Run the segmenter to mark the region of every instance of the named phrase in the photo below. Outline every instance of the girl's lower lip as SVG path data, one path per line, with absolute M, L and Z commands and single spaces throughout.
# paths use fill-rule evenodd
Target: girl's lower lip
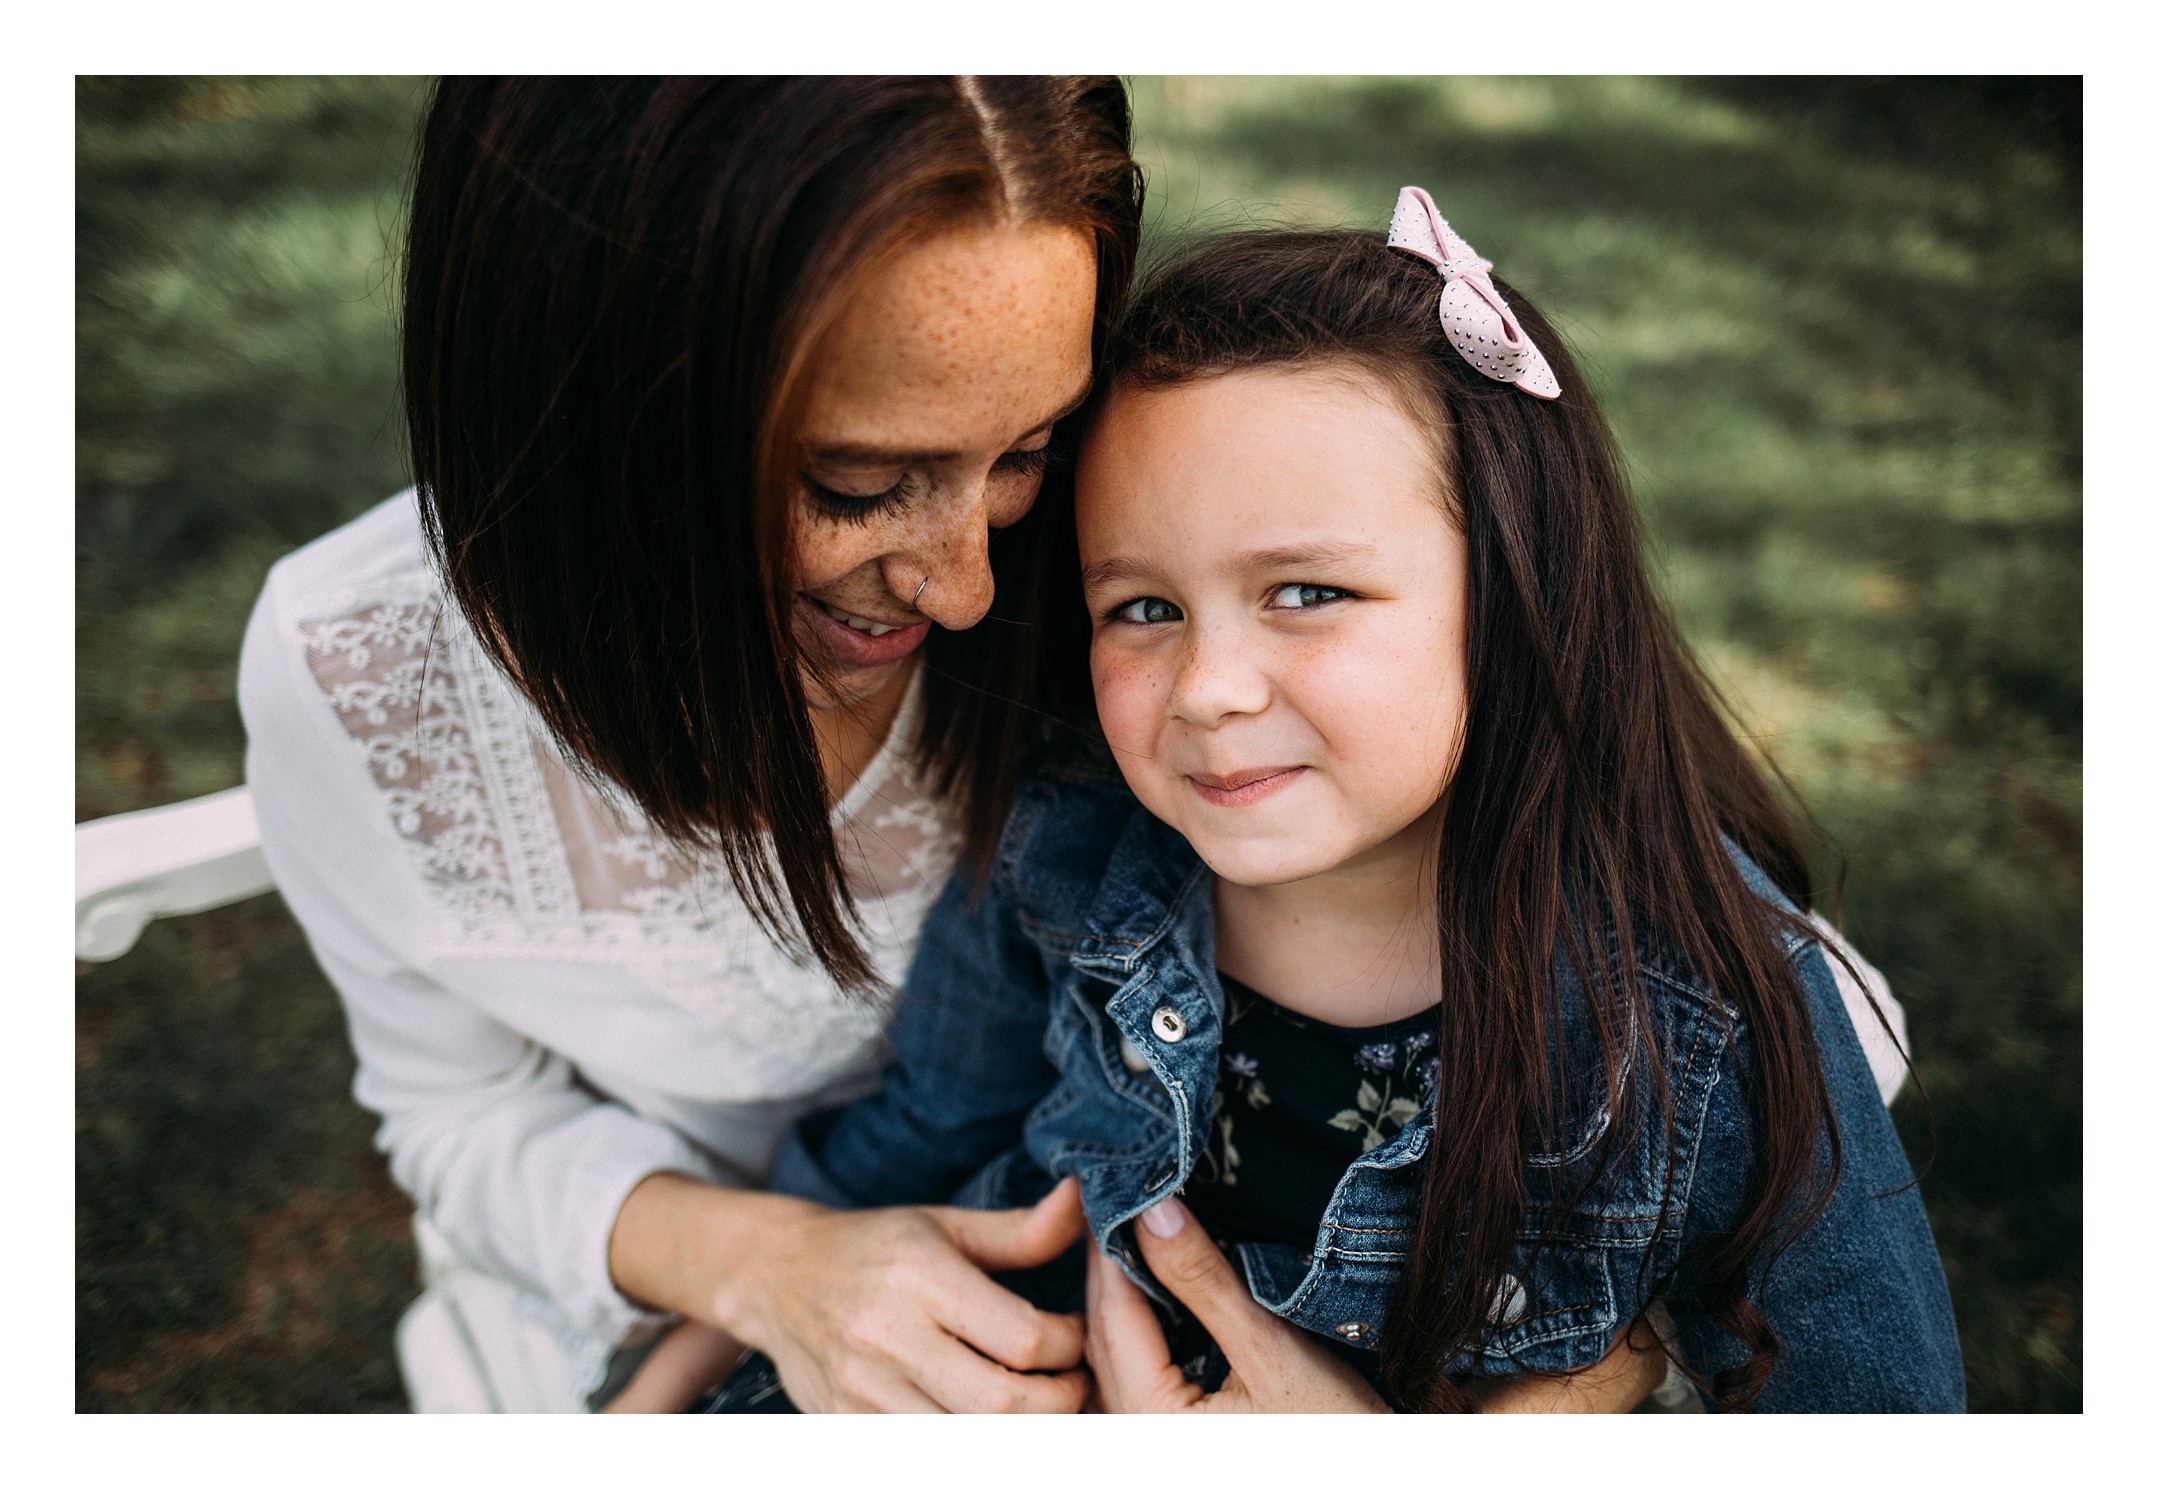
M 1185 777 L 1203 800 L 1216 805 L 1238 807 L 1253 805 L 1271 796 L 1300 776 L 1308 767 L 1294 766 L 1246 780 L 1234 786 L 1214 784 L 1197 776 Z
M 825 652 L 843 668 L 863 668 L 885 666 L 902 659 L 917 649 L 927 637 L 930 627 L 927 621 L 892 630 L 879 637 L 857 630 L 832 616 L 824 607 L 806 595 L 797 595 L 797 607 L 806 616 L 812 631 Z

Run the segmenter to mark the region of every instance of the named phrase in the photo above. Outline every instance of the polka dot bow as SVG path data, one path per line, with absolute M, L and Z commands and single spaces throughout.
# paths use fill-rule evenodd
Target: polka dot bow
M 1443 329 L 1452 345 L 1481 373 L 1543 399 L 1556 399 L 1562 392 L 1546 359 L 1522 329 L 1489 277 L 1490 263 L 1480 257 L 1448 224 L 1424 189 L 1408 185 L 1401 190 L 1391 222 L 1388 245 L 1436 265 L 1446 282 L 1440 306 Z

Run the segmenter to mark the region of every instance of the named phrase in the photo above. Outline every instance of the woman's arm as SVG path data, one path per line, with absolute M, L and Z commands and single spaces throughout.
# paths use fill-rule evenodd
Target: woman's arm
M 654 1170 L 677 1169 L 717 1178 L 708 1158 L 676 1131 L 596 1096 L 564 1058 L 526 1038 L 423 970 L 422 934 L 435 913 L 357 739 L 347 731 L 310 666 L 299 624 L 280 611 L 281 572 L 275 570 L 250 622 L 240 668 L 239 699 L 248 732 L 247 773 L 267 861 L 322 968 L 340 994 L 358 1066 L 353 1093 L 382 1119 L 376 1137 L 399 1184 L 464 1259 L 555 1303 L 570 1324 L 594 1339 L 615 1339 L 651 1315 L 620 1295 L 607 1271 L 606 1246 L 616 1212 L 635 1185 Z
M 1041 1051 L 1047 997 L 1040 964 L 995 885 L 976 895 L 962 875 L 947 889 L 929 918 L 890 1030 L 894 1055 L 875 1094 L 800 1124 L 776 1165 L 770 1194 L 717 1193 L 680 1175 L 657 1175 L 632 1194 L 616 1227 L 611 1253 L 622 1290 L 711 1323 L 770 1355 L 792 1400 L 804 1409 L 1074 1410 L 1085 1393 L 1079 1320 L 1039 1311 L 984 1275 L 1049 1263 L 1085 1233 L 1076 1183 L 1068 1180 L 1032 1210 L 979 1211 L 921 1204 L 948 1196 L 975 1170 L 1019 1142 L 1025 1113 L 1055 1079 Z
M 957 1405 L 1077 1406 L 1079 1386 L 990 1364 L 968 1344 L 1033 1371 L 1075 1367 L 1080 1355 L 1075 1322 L 994 1312 L 1003 1298 L 961 1246 L 990 1258 L 1027 1257 L 1036 1231 L 1054 1236 L 1060 1211 L 1029 1232 L 1026 1217 L 977 1216 L 948 1226 L 921 1211 L 854 1217 L 750 1190 L 676 1130 L 595 1094 L 567 1059 L 521 1035 L 422 970 L 417 938 L 433 912 L 376 786 L 309 669 L 297 628 L 278 615 L 276 576 L 252 618 L 241 670 L 241 702 L 249 733 L 248 772 L 267 857 L 281 889 L 344 1003 L 359 1068 L 354 1094 L 383 1119 L 377 1138 L 399 1183 L 465 1259 L 552 1302 L 588 1337 L 612 1340 L 671 1311 L 719 1327 L 793 1365 L 789 1382 L 803 1404 L 860 1405 L 893 1397 L 892 1371 L 910 1383 L 914 1399 Z M 802 1360 L 813 1347 L 828 1388 Z
M 609 1249 L 616 1277 L 625 1294 L 709 1325 L 770 1355 L 792 1400 L 804 1410 L 1074 1411 L 1085 1397 L 1079 1321 L 1041 1312 L 990 1280 L 984 1272 L 1037 1266 L 1067 1251 L 1083 1230 L 1076 1185 L 1068 1182 L 1031 1210 L 984 1212 L 934 1206 L 840 1212 L 788 1196 L 719 1188 L 678 1174 L 653 1174 L 623 1206 Z

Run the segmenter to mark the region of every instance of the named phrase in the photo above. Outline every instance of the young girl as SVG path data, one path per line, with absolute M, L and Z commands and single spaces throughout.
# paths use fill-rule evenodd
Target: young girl
M 1101 750 L 1054 748 L 1021 795 L 984 884 L 955 886 L 930 924 L 893 1031 L 897 1059 L 878 1094 L 799 1128 L 773 1182 L 829 1203 L 1025 1204 L 1074 1175 L 1097 1243 L 1089 1352 L 1106 1403 L 1456 1409 L 1490 1403 L 1503 1384 L 1608 1370 L 1646 1330 L 1715 1408 L 1959 1410 L 1962 1373 L 1948 1295 L 1917 1191 L 1807 906 L 1814 887 L 1785 811 L 1725 721 L 1649 585 L 1611 436 L 1558 337 L 1409 189 L 1389 240 L 1345 231 L 1217 239 L 1156 278 L 1128 315 L 1108 364 L 1076 476 L 1076 537 Z M 1238 1360 L 1221 1305 L 1158 1267 L 1194 1237 L 1190 1216 L 1234 1258 L 1255 1304 L 1325 1344 Z M 1046 1306 L 1074 1305 L 1070 1269 L 1026 1284 Z M 1154 1300 L 1164 1336 L 1135 1308 L 1134 1284 Z M 1156 1389 L 1172 1361 L 1189 1387 Z

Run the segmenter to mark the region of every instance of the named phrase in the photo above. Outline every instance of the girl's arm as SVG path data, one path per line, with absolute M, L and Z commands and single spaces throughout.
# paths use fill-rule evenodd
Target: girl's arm
M 1049 984 L 1041 954 L 1023 934 L 1009 889 L 996 879 L 978 891 L 962 868 L 931 911 L 888 1032 L 893 1052 L 876 1092 L 851 1104 L 806 1118 L 790 1135 L 767 1183 L 771 1189 L 839 1208 L 942 1202 L 990 1162 L 1021 1144 L 1026 1113 L 1054 1087 L 1058 1075 L 1042 1051 L 1049 1015 Z
M 1962 1363 L 1953 1311 L 1923 1202 L 1843 993 L 1821 948 L 1807 946 L 1798 957 L 1817 1049 L 1840 1144 L 1842 1172 L 1822 1214 L 1778 1256 L 1761 1293 L 1758 1263 L 1748 1293 L 1758 1298 L 1782 1346 L 1756 1408 L 1791 1411 L 1962 1411 L 1965 1403 Z M 1676 1329 L 1673 1348 L 1697 1375 L 1708 1377 L 1746 1362 L 1751 1353 L 1699 1303 L 1707 1240 L 1730 1228 L 1743 1207 L 1752 1160 L 1744 1098 L 1753 1054 L 1744 1026 L 1726 1050 L 1702 1131 L 1678 1251 L 1686 1259 L 1655 1290 L 1666 1298 Z M 1818 1159 L 1825 1173 L 1828 1156 L 1824 1140 Z

